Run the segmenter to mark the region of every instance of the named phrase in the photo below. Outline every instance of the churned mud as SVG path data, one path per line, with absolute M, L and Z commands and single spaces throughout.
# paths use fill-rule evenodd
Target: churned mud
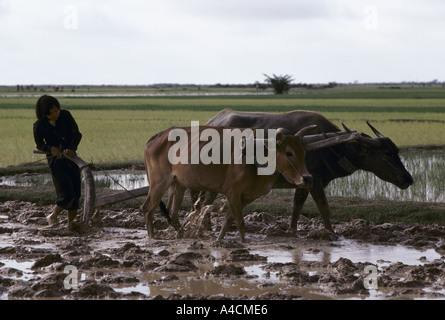
M 215 212 L 210 212 L 211 230 L 202 230 L 197 238 L 178 238 L 175 230 L 158 213 L 155 218 L 156 239 L 148 240 L 142 214 L 138 209 L 102 210 L 89 228 L 78 224 L 71 230 L 67 228 L 66 214 L 59 217 L 59 225 L 48 227 L 45 216 L 52 210 L 51 206 L 38 206 L 32 203 L 17 201 L 0 202 L 0 299 L 263 299 L 445 299 L 445 230 L 444 226 L 395 223 L 374 224 L 361 219 L 343 223 L 334 223 L 335 236 L 324 230 L 319 219 L 302 218 L 296 232 L 287 232 L 289 217 L 276 217 L 264 212 L 256 212 L 246 216 L 246 244 L 239 243 L 237 230 L 233 228 L 221 242 L 215 241 L 223 216 Z M 186 219 L 187 212 L 182 212 L 181 220 Z

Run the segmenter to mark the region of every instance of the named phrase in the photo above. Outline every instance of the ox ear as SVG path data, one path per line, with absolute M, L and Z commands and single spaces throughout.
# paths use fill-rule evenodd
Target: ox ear
M 315 125 L 310 125 L 298 131 L 295 135 L 301 138 L 302 138 L 309 133 L 317 128 L 317 125 L 313 124 Z

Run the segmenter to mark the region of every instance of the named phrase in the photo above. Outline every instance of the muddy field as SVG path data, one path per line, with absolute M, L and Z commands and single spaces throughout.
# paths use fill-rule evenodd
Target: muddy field
M 136 209 L 100 211 L 93 224 L 87 228 L 78 224 L 71 231 L 67 227 L 66 213 L 59 218 L 60 224 L 49 227 L 45 218 L 53 206 L 38 206 L 32 203 L 17 201 L 0 202 L 0 299 L 233 299 L 285 300 L 290 299 L 445 299 L 445 226 L 394 223 L 374 224 L 361 219 L 343 223 L 334 223 L 336 236 L 324 231 L 320 219 L 301 218 L 297 232 L 287 232 L 289 217 L 275 217 L 265 212 L 256 212 L 246 216 L 246 243 L 240 245 L 235 227 L 228 233 L 223 241 L 217 242 L 216 238 L 222 215 L 211 212 L 211 229 L 202 231 L 199 238 L 178 238 L 175 230 L 159 215 L 155 216 L 156 239 L 148 240 L 142 214 Z M 186 212 L 181 212 L 181 219 L 186 220 Z

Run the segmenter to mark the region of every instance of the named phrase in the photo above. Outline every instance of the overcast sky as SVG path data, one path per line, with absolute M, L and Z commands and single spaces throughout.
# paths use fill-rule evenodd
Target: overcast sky
M 429 81 L 436 79 L 445 82 L 445 1 L 441 0 L 250 0 L 6 0 L 0 0 L 0 85 L 35 84 L 128 84 L 181 83 L 212 84 L 219 83 L 251 83 L 264 80 L 263 74 L 291 74 L 296 83 L 354 82 Z

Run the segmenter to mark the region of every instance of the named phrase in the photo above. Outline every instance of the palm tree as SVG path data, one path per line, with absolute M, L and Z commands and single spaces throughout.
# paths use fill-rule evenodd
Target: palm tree
M 277 94 L 281 94 L 288 93 L 291 83 L 293 80 L 291 75 L 280 75 L 278 76 L 274 74 L 271 77 L 265 74 L 263 75 L 266 76 L 265 82 L 270 83 L 273 88 L 275 93 Z

